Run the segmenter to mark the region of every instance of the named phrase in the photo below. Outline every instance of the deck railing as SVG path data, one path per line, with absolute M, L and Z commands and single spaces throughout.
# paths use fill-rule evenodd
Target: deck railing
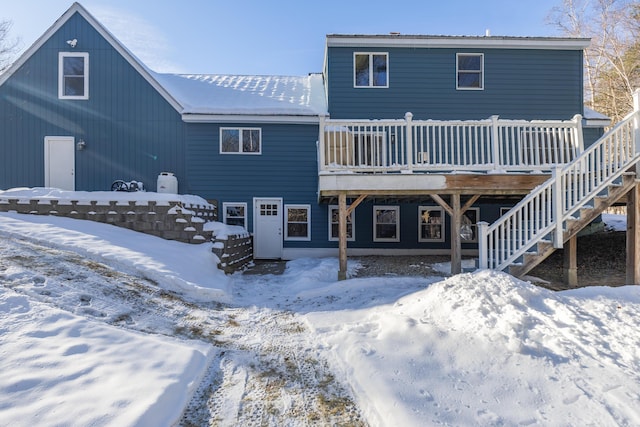
M 561 121 L 532 121 L 499 119 L 496 115 L 486 120 L 460 121 L 413 120 L 412 113 L 407 113 L 404 119 L 388 120 L 347 120 L 321 119 L 319 141 L 319 168 L 321 172 L 427 172 L 538 171 L 551 170 L 553 165 L 568 163 L 583 151 L 581 116 L 577 115 L 571 120 Z
M 556 248 L 562 248 L 564 223 L 590 202 L 593 198 L 601 193 L 640 159 L 640 152 L 637 146 L 640 141 L 639 128 L 640 110 L 630 114 L 580 155 L 565 166 L 558 166 L 553 170 L 552 177 L 533 191 L 493 224 L 479 223 L 479 260 L 480 268 L 503 270 L 516 261 L 527 251 L 544 238 L 550 240 Z

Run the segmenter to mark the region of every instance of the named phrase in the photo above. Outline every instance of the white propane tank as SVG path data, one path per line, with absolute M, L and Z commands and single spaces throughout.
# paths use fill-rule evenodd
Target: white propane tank
M 163 172 L 159 174 L 157 181 L 157 193 L 163 193 L 178 194 L 178 182 L 176 178 L 173 173 L 167 172 Z

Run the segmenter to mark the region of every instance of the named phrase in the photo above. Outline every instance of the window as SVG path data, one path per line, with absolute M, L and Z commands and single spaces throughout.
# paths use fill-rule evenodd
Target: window
M 223 222 L 228 225 L 234 225 L 243 227 L 247 230 L 247 203 L 228 203 L 224 202 L 223 205 Z
M 384 88 L 388 87 L 388 53 L 354 53 L 354 87 L 360 88 L 365 87 L 379 87 Z
M 339 207 L 335 205 L 331 205 L 329 208 L 329 241 L 335 241 L 339 240 Z M 354 214 L 355 210 L 352 210 L 347 217 L 347 241 L 354 241 Z
M 399 206 L 374 206 L 373 214 L 374 230 L 373 240 L 379 242 L 397 242 L 400 240 L 399 229 Z
M 465 243 L 477 242 L 477 223 L 479 220 L 479 208 L 468 208 L 462 216 L 462 220 L 460 232 L 462 242 Z
M 419 220 L 419 235 L 418 242 L 443 242 L 445 239 L 445 228 L 443 210 L 441 207 L 427 207 L 421 206 L 418 208 Z
M 261 154 L 261 128 L 220 128 L 220 153 L 225 154 Z
M 89 74 L 88 53 L 66 52 L 59 52 L 59 92 L 58 94 L 60 99 L 74 99 L 85 100 L 89 98 Z
M 457 75 L 456 88 L 459 90 L 484 90 L 484 54 L 458 54 L 457 56 Z
M 307 241 L 311 240 L 310 229 L 310 205 L 285 205 L 286 217 L 285 240 L 300 240 Z

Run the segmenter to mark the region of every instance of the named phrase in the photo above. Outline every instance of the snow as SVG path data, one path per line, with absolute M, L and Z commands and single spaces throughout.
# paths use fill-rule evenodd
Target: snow
M 216 269 L 210 244 L 191 245 L 163 240 L 106 224 L 55 217 L 0 212 L 0 425 L 175 425 L 182 415 L 202 405 L 205 419 L 191 424 L 250 425 L 307 425 L 312 417 L 287 415 L 311 408 L 322 378 L 331 378 L 337 393 L 353 401 L 362 421 L 373 426 L 483 425 L 640 425 L 640 290 L 636 286 L 586 288 L 554 293 L 499 272 L 479 271 L 448 277 L 353 277 L 359 264 L 349 261 L 349 280 L 337 281 L 338 259 L 304 259 L 288 262 L 283 275 L 225 275 Z M 280 388 L 275 375 L 262 390 L 259 384 L 271 374 L 281 374 L 295 365 L 302 373 Z M 603 216 L 608 224 L 624 221 L 620 216 Z M 176 325 L 190 325 L 191 335 L 182 332 Z M 195 333 L 211 325 L 216 334 Z M 345 415 L 331 410 L 332 417 Z
M 314 116 L 327 114 L 327 108 L 324 94 L 323 79 L 320 74 L 311 74 L 307 76 L 254 76 L 191 74 L 153 74 L 168 92 L 174 96 L 183 107 L 182 114 L 213 114 L 232 115 L 237 114 L 270 115 Z

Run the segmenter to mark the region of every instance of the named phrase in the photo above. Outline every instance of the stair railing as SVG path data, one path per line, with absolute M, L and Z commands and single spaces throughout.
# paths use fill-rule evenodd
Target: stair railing
M 563 242 L 563 229 L 565 221 L 602 192 L 640 159 L 640 151 L 637 146 L 640 142 L 640 112 L 636 109 L 571 162 L 553 169 L 551 178 L 540 185 L 492 225 L 482 222 L 478 224 L 479 248 L 479 268 L 504 270 L 536 244 L 552 233 L 553 247 L 562 248 Z

